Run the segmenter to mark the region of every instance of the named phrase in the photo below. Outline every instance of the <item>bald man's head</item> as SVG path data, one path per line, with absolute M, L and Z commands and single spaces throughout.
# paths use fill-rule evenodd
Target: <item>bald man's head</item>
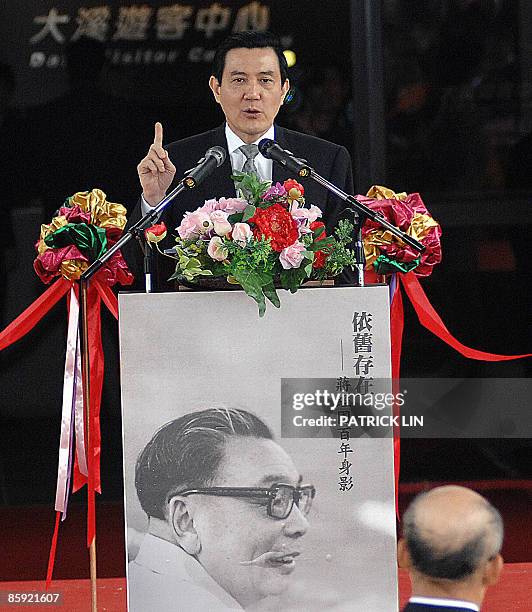
M 413 568 L 422 574 L 431 578 L 455 581 L 465 580 L 473 574 L 484 564 L 498 555 L 502 547 L 503 535 L 503 524 L 500 514 L 490 503 L 477 493 L 466 488 L 457 486 L 445 486 L 433 489 L 416 497 L 403 516 L 403 534 L 410 557 Z

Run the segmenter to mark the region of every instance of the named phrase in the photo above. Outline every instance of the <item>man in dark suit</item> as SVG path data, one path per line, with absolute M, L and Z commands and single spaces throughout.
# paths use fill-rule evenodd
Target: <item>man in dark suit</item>
M 218 47 L 213 64 L 213 72 L 209 84 L 216 102 L 220 104 L 226 119 L 226 124 L 207 132 L 163 146 L 163 129 L 160 123 L 155 124 L 155 138 L 147 154 L 137 168 L 143 191 L 141 206 L 137 206 L 130 218 L 130 223 L 137 221 L 141 213 L 158 204 L 170 188 L 174 179 L 180 180 L 185 171 L 195 166 L 208 149 L 214 146 L 222 146 L 228 153 L 226 160 L 214 173 L 197 188 L 179 195 L 171 206 L 164 212 L 162 218 L 171 232 L 180 222 L 185 212 L 194 210 L 208 199 L 220 197 L 232 197 L 236 195 L 235 186 L 230 177 L 233 171 L 242 169 L 248 158 L 240 147 L 247 145 L 255 145 L 264 138 L 274 139 L 281 146 L 306 159 L 322 175 L 348 193 L 353 193 L 352 165 L 349 154 L 345 148 L 320 139 L 282 128 L 273 123 L 289 90 L 288 67 L 278 39 L 273 34 L 261 32 L 240 32 L 230 36 Z M 343 202 L 313 181 L 304 184 L 307 203 L 316 205 L 322 209 L 326 225 L 329 230 L 336 224 L 343 208 Z M 281 181 L 294 176 L 258 153 L 253 159 L 254 170 L 262 180 Z
M 503 561 L 500 553 L 503 540 L 503 524 L 499 512 L 484 498 L 472 490 L 457 486 L 443 486 L 431 490 L 416 497 L 403 516 L 403 536 L 398 545 L 399 566 L 408 569 L 412 584 L 412 596 L 402 612 L 464 612 L 479 611 L 487 588 L 497 582 L 503 566 Z

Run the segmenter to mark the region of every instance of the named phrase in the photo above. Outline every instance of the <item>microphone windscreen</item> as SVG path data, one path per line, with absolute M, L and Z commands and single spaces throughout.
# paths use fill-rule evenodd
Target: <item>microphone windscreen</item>
M 265 138 L 260 141 L 258 145 L 259 152 L 266 158 L 269 158 L 269 151 L 272 146 L 276 144 L 274 140 L 269 139 Z
M 206 158 L 210 155 L 216 159 L 216 163 L 217 167 L 221 166 L 224 162 L 226 158 L 227 154 L 224 148 L 220 146 L 216 146 L 208 149 L 206 153 Z

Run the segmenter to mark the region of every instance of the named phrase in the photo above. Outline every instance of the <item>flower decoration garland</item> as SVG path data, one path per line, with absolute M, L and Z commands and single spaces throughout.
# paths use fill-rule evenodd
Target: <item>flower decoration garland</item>
M 45 284 L 49 284 L 54 278 L 60 276 L 67 280 L 77 280 L 92 262 L 108 250 L 120 237 L 126 224 L 126 208 L 120 204 L 108 202 L 105 193 L 97 188 L 86 192 L 79 192 L 68 198 L 50 223 L 42 225 L 39 239 L 36 245 L 38 255 L 34 262 L 34 268 L 39 277 Z M 116 252 L 95 276 L 104 284 L 110 286 L 115 284 L 130 285 L 133 281 L 133 276 L 129 270 L 120 252 Z
M 380 212 L 388 221 L 425 245 L 425 250 L 421 255 L 377 223 L 369 219 L 365 223 L 362 231 L 367 270 L 374 270 L 379 274 L 398 272 L 406 273 L 413 270 L 417 276 L 429 276 L 435 264 L 440 263 L 442 255 L 440 242 L 441 228 L 428 212 L 419 194 L 396 193 L 390 189 L 380 186 L 373 186 L 366 196 L 357 196 L 358 200 L 373 210 Z
M 239 284 L 258 304 L 260 317 L 265 313 L 267 299 L 278 308 L 280 303 L 276 290 L 277 285 L 294 293 L 309 279 L 321 281 L 338 275 L 347 268 L 355 266 L 355 253 L 349 248 L 353 235 L 353 224 L 345 219 L 340 221 L 332 236 L 327 236 L 324 224 L 318 220 L 323 214 L 316 205 L 306 206 L 303 186 L 293 179 L 273 185 L 259 180 L 255 174 L 236 173 L 233 177 L 241 197 L 210 199 L 194 211 L 186 213 L 178 228 L 172 255 L 176 260 L 176 269 L 171 278 L 186 283 L 197 283 L 200 279 L 209 277 L 222 278 L 233 284 Z M 146 230 L 145 237 L 160 251 L 159 242 L 166 229 L 159 224 Z

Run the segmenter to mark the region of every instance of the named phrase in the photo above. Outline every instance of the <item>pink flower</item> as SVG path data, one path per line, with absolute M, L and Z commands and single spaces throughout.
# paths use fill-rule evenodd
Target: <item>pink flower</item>
M 228 220 L 227 221 L 228 214 L 221 210 L 214 210 L 210 215 L 210 219 L 213 224 L 213 228 L 215 233 L 220 236 L 224 236 L 231 232 L 232 227 Z
M 213 260 L 218 261 L 224 261 L 228 256 L 228 252 L 227 248 L 223 244 L 223 240 L 218 236 L 213 236 L 209 242 L 207 253 Z
M 186 213 L 180 225 L 177 229 L 180 237 L 186 239 L 209 232 L 213 228 L 213 224 L 210 219 L 209 214 L 201 209 L 198 209 L 191 213 Z
M 293 218 L 297 220 L 301 219 L 308 220 L 309 224 L 315 221 L 322 216 L 322 211 L 316 206 L 311 204 L 310 208 L 295 208 L 290 211 Z
M 279 260 L 281 264 L 284 269 L 299 268 L 303 259 L 303 252 L 306 248 L 305 245 L 298 241 L 296 241 L 291 245 L 285 248 L 281 251 L 279 256 Z
M 253 237 L 253 233 L 250 227 L 247 223 L 236 223 L 232 230 L 232 240 L 241 246 L 245 246 L 249 240 Z
M 274 185 L 272 184 L 263 195 L 263 200 L 275 199 L 283 198 L 286 194 L 286 190 L 283 185 L 279 181 Z
M 229 198 L 221 197 L 218 201 L 216 209 L 225 211 L 228 215 L 244 211 L 248 204 L 246 200 L 241 198 Z
M 201 211 L 206 213 L 210 213 L 214 211 L 215 210 L 219 209 L 219 204 L 217 200 L 215 199 L 209 199 L 211 200 L 206 200 L 203 206 L 198 208 L 193 212 L 197 212 Z
M 194 218 L 191 213 L 186 213 L 181 223 L 177 229 L 179 236 L 183 239 L 188 239 L 197 234 L 196 222 Z

